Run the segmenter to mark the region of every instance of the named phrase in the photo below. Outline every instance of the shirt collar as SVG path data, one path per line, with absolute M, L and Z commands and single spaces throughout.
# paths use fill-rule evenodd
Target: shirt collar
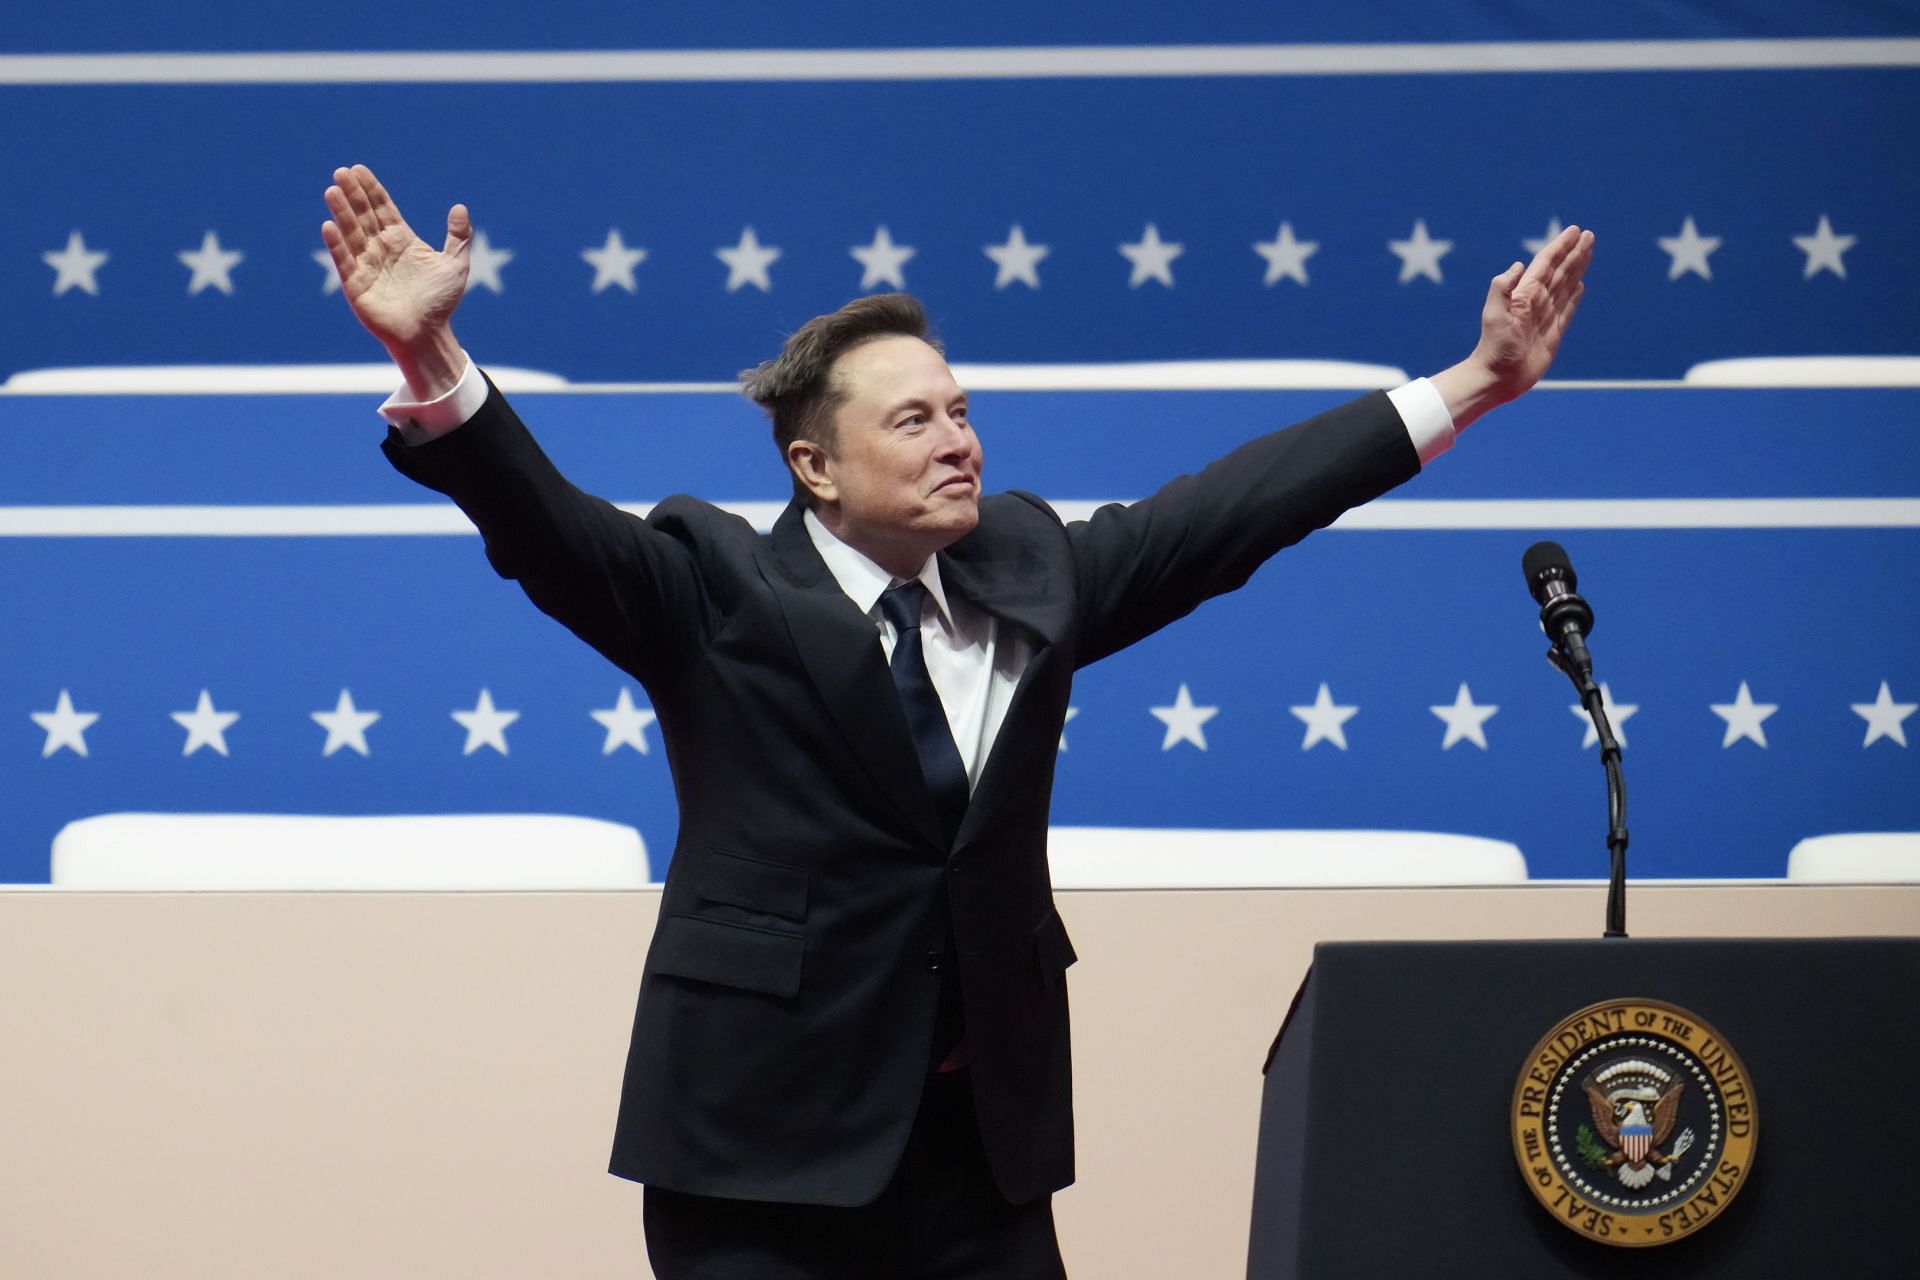
M 812 543 L 843 592 L 865 613 L 872 614 L 880 597 L 895 581 L 893 575 L 829 530 L 810 507 L 803 513 L 803 521 Z M 947 627 L 953 629 L 954 623 L 942 585 L 936 556 L 929 555 L 916 577 L 926 588 Z

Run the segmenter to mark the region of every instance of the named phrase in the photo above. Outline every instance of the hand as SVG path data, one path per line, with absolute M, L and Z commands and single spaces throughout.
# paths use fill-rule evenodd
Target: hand
M 1480 339 L 1468 359 L 1432 378 L 1452 412 L 1456 429 L 1462 428 L 1486 410 L 1508 402 L 1532 388 L 1551 365 L 1563 336 L 1584 292 L 1582 278 L 1592 256 L 1594 233 L 1569 226 L 1523 267 L 1518 261 L 1492 280 L 1482 312 Z
M 448 213 L 445 246 L 436 252 L 409 227 L 385 188 L 365 165 L 336 169 L 324 197 L 333 217 L 322 225 L 321 233 L 341 282 L 343 294 L 361 323 L 388 347 L 415 392 L 426 398 L 453 385 L 464 367 L 449 321 L 464 292 L 468 274 L 471 224 L 466 206 L 456 203 Z

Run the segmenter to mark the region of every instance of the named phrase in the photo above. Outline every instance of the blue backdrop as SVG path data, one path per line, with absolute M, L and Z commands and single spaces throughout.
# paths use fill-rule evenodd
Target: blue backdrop
M 1060 764 L 1055 821 L 1069 824 L 1394 827 L 1458 830 L 1516 840 L 1541 876 L 1599 875 L 1603 862 L 1602 775 L 1563 678 L 1550 669 L 1518 566 L 1522 548 L 1544 534 L 1567 544 L 1598 613 L 1597 664 L 1624 716 L 1636 871 L 1662 875 L 1778 875 L 1799 836 L 1838 829 L 1920 828 L 1920 756 L 1855 712 L 1889 682 L 1893 701 L 1920 702 L 1920 657 L 1911 582 L 1920 536 L 1910 497 L 1920 466 L 1919 391 L 1542 390 L 1470 430 L 1453 453 L 1369 512 L 1389 525 L 1461 523 L 1462 528 L 1334 528 L 1282 555 L 1246 588 L 1082 674 Z M 663 860 L 676 822 L 656 727 L 611 754 L 593 712 L 646 696 L 493 575 L 472 535 L 0 538 L 0 574 L 17 609 L 0 678 L 0 748 L 11 761 L 0 797 L 0 878 L 44 879 L 51 834 L 75 814 L 137 808 L 295 811 L 560 810 L 632 821 Z M 390 471 L 372 447 L 381 433 L 365 398 L 24 398 L 0 399 L 0 510 L 46 505 L 259 504 L 332 510 L 434 500 Z M 1258 431 L 1328 404 L 1325 393 L 998 393 L 974 397 L 991 483 L 1019 483 L 1063 504 L 1137 495 Z M 519 400 L 559 464 L 580 483 L 620 501 L 649 501 L 681 488 L 721 500 L 778 504 L 785 489 L 758 414 L 732 396 L 537 394 Z M 1500 500 L 1603 500 L 1618 519 L 1624 498 L 1749 499 L 1894 499 L 1909 495 L 1902 527 L 1503 529 Z M 312 713 L 334 711 L 340 691 L 381 718 L 365 730 L 366 756 L 336 748 Z M 60 690 L 98 720 L 84 731 L 87 756 L 51 742 L 28 712 L 53 713 Z M 203 687 L 217 712 L 239 712 L 216 749 L 194 750 L 172 713 L 193 711 Z M 453 712 L 473 710 L 481 690 L 520 718 L 472 754 Z M 1453 705 L 1462 682 L 1483 709 L 1483 746 L 1449 734 L 1432 707 Z M 1333 705 L 1358 707 L 1333 740 L 1313 742 L 1300 716 L 1325 682 Z M 1215 715 L 1172 745 L 1159 717 L 1181 688 Z M 1721 715 L 1743 683 L 1773 713 L 1731 744 Z
M 461 338 L 483 362 L 544 368 L 581 380 L 719 380 L 772 352 L 784 332 L 866 288 L 903 286 L 925 297 L 955 358 L 977 362 L 1307 356 L 1383 362 L 1426 373 L 1464 355 L 1486 281 L 1559 220 L 1600 231 L 1588 298 L 1555 376 L 1664 380 L 1716 356 L 1920 351 L 1920 253 L 1909 230 L 1920 187 L 1910 120 L 1920 117 L 1920 5 L 1650 2 L 1580 10 L 1546 3 L 968 5 L 950 12 L 875 5 L 340 5 L 278 14 L 232 4 L 175 11 L 106 0 L 14 15 L 0 35 L 0 165 L 29 196 L 0 203 L 1 373 L 61 365 L 361 361 L 377 356 L 314 262 L 326 175 L 339 162 L 372 163 L 422 229 L 464 199 L 497 256 L 460 311 Z M 1920 826 L 1915 754 L 1852 707 L 1919 698 L 1914 518 L 1819 527 L 1582 528 L 1559 507 L 1533 529 L 1499 529 L 1481 499 L 1913 498 L 1919 475 L 1913 392 L 1751 393 L 1618 389 L 1542 392 L 1471 432 L 1458 451 L 1398 497 L 1450 501 L 1454 527 L 1333 531 L 1287 554 L 1243 592 L 1083 676 L 1061 766 L 1056 822 L 1158 825 L 1421 826 L 1517 839 L 1540 875 L 1599 874 L 1604 826 L 1599 769 L 1520 596 L 1519 550 L 1556 534 L 1572 550 L 1601 617 L 1594 647 L 1625 719 L 1638 872 L 1777 875 L 1794 838 L 1825 830 Z M 44 880 L 50 835 L 70 816 L 134 808 L 366 811 L 553 808 L 633 821 L 663 859 L 674 820 L 657 730 L 608 756 L 590 711 L 613 707 L 623 679 L 492 578 L 472 536 L 48 538 L 46 506 L 390 504 L 424 501 L 376 457 L 371 402 L 350 398 L 48 398 L 0 396 L 0 528 L 0 577 L 11 603 L 0 699 L 0 879 Z M 1327 396 L 1253 393 L 1000 394 L 978 397 L 990 479 L 1066 502 L 1129 497 Z M 752 409 L 724 395 L 527 397 L 528 415 L 578 481 L 636 503 L 682 488 L 718 500 L 777 502 L 785 488 Z M 836 72 L 675 80 L 696 55 L 583 79 L 517 79 L 543 50 L 868 50 Z M 1086 65 L 1134 65 L 1199 45 L 1333 47 L 1287 74 L 974 74 L 1011 48 L 1087 46 Z M 1608 71 L 1536 43 L 1538 71 L 1486 73 L 1482 42 L 1603 41 Z M 470 756 L 453 719 L 485 690 L 521 718 Z M 321 750 L 339 692 L 374 711 L 367 753 Z M 901 78 L 885 50 L 977 48 L 979 66 Z M 200 689 L 234 720 L 223 745 L 181 753 Z M 292 55 L 370 49 L 418 51 L 418 83 L 354 56 L 299 68 Z M 1354 716 L 1308 750 L 1299 716 L 1323 684 Z M 1160 718 L 1182 684 L 1214 717 L 1166 750 Z M 1465 684 L 1488 717 L 1484 749 L 1433 714 Z M 1742 683 L 1775 713 L 1729 746 L 1721 715 Z M 760 287 L 720 260 L 747 232 L 777 250 Z M 42 727 L 63 689 L 87 726 L 84 757 Z M 990 255 L 1015 229 L 1046 254 L 1011 276 Z M 1826 44 L 1774 43 L 1763 67 L 1725 41 L 1860 40 L 1844 67 Z M 645 250 L 627 278 L 582 257 L 613 243 Z M 913 250 L 873 280 L 851 250 L 880 243 Z M 1165 272 L 1138 272 L 1126 253 L 1152 226 Z M 1711 66 L 1655 70 L 1683 46 Z M 1301 244 L 1285 272 L 1259 250 Z
M 1909 352 L 1920 346 L 1920 250 L 1905 231 L 1920 194 L 1911 120 L 1920 117 L 1919 50 L 1920 6 L 1908 3 L 1559 5 L 1458 0 L 1435 4 L 974 5 L 936 11 L 878 5 L 388 6 L 356 1 L 295 14 L 201 5 L 186 13 L 116 2 L 19 15 L 0 38 L 22 53 L 119 53 L 104 63 L 0 64 L 0 165 L 32 181 L 32 197 L 0 205 L 0 288 L 11 323 L 0 371 L 75 363 L 362 360 L 369 350 L 314 261 L 327 177 L 338 163 L 369 162 L 434 238 L 451 202 L 467 201 L 490 246 L 513 255 L 465 304 L 462 334 L 488 358 L 594 379 L 726 378 L 802 321 L 861 290 L 864 271 L 849 251 L 887 235 L 913 251 L 896 278 L 931 303 L 954 350 L 975 361 L 1054 361 L 1243 356 L 1338 356 L 1425 370 L 1453 361 L 1487 280 L 1558 219 L 1599 229 L 1591 301 L 1560 377 L 1672 378 L 1700 359 L 1748 354 Z M 1603 40 L 1621 67 L 1656 66 L 1675 38 L 1725 56 L 1728 37 L 1882 37 L 1864 66 L 1815 69 L 1805 46 L 1776 46 L 1785 68 L 1585 71 L 1539 43 L 1533 73 L 1332 74 L 500 83 L 539 50 L 869 49 L 850 75 L 889 74 L 885 47 L 1359 42 L 1417 51 L 1433 42 Z M 327 83 L 372 74 L 370 59 L 339 58 L 302 83 L 152 83 L 173 74 L 132 54 L 190 49 L 232 54 L 225 76 L 290 74 L 284 52 L 362 49 L 368 31 L 388 49 L 520 51 L 451 83 Z M 749 229 L 781 254 L 758 284 L 734 287 L 717 253 Z M 986 251 L 1017 227 L 1046 253 L 1029 284 L 1001 278 Z M 648 254 L 625 284 L 602 284 L 582 255 L 615 233 Z M 1120 245 L 1140 243 L 1148 224 L 1181 250 L 1162 280 L 1135 278 Z M 1256 244 L 1273 242 L 1282 223 L 1314 249 L 1297 276 L 1269 276 Z M 1414 238 L 1417 224 L 1452 247 L 1410 279 L 1389 244 Z M 86 251 L 109 255 L 83 286 L 43 261 L 78 236 Z M 179 260 L 208 237 L 242 258 L 214 283 Z M 1661 246 L 1691 226 L 1702 249 L 1678 259 Z

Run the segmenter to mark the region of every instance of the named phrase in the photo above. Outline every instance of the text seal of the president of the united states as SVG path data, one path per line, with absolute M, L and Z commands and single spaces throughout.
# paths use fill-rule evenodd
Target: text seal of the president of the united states
M 1595 1241 L 1627 1247 L 1661 1245 L 1685 1238 L 1720 1216 L 1749 1177 L 1758 1133 L 1753 1085 L 1743 1064 L 1722 1035 L 1689 1010 L 1651 998 L 1626 998 L 1595 1003 L 1566 1017 L 1539 1041 L 1524 1064 L 1514 1090 L 1511 1115 L 1514 1150 L 1524 1179 L 1540 1203 L 1565 1226 Z

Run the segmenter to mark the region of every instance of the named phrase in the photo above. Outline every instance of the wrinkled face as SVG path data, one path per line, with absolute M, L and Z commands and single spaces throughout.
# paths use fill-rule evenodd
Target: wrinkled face
M 821 465 L 831 488 L 820 497 L 837 508 L 837 534 L 885 566 L 890 558 L 918 561 L 972 531 L 978 520 L 982 450 L 968 420 L 967 399 L 941 355 L 922 340 L 907 335 L 873 339 L 842 354 L 834 364 L 834 375 L 848 395 L 837 414 L 834 440 Z

